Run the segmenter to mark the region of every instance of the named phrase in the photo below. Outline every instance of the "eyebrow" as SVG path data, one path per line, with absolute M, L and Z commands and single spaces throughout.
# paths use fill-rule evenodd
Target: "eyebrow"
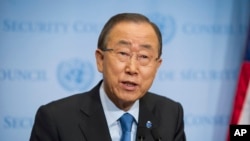
M 118 45 L 125 45 L 132 46 L 132 43 L 128 41 L 124 40 L 120 40 L 117 44 Z
M 132 43 L 128 41 L 124 40 L 120 40 L 117 44 L 118 45 L 125 45 L 129 47 L 133 46 L 132 45 Z M 138 46 L 146 49 L 152 49 L 152 46 L 149 44 L 142 44 Z
M 152 47 L 152 46 L 148 44 L 143 44 L 139 46 L 142 47 L 146 49 L 150 49 L 151 51 Z

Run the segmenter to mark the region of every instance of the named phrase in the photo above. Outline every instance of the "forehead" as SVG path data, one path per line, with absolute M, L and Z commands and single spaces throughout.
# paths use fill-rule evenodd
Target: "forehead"
M 117 23 L 111 30 L 108 36 L 107 40 L 107 44 L 110 45 L 114 45 L 118 43 L 125 43 L 129 44 L 133 46 L 144 46 L 148 47 L 149 46 L 153 48 L 157 48 L 158 46 L 159 45 L 157 36 L 153 28 L 149 23 L 143 22 L 119 22 L 121 23 Z

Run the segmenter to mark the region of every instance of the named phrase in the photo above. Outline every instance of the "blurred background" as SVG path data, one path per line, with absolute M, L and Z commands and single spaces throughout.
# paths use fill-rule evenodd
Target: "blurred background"
M 228 125 L 230 120 L 232 106 L 238 75 L 246 44 L 250 15 L 250 0 L 244 0 L 127 0 L 109 0 L 105 1 L 99 0 L 12 0 L 0 0 L 0 141 L 28 141 L 36 112 L 38 107 L 51 101 L 77 93 L 90 90 L 103 77 L 97 71 L 94 55 L 99 34 L 106 21 L 115 14 L 125 12 L 138 12 L 146 15 L 160 27 L 163 35 L 163 63 L 150 91 L 169 97 L 183 104 L 185 115 L 185 129 L 188 141 L 222 141 L 226 139 Z

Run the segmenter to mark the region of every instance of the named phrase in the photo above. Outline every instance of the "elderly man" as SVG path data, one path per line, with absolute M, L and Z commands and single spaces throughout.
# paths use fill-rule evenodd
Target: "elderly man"
M 114 16 L 106 23 L 99 37 L 98 43 L 98 47 L 95 53 L 97 67 L 99 72 L 103 74 L 103 79 L 93 89 L 88 92 L 78 94 L 52 102 L 46 105 L 40 107 L 36 115 L 35 122 L 31 134 L 30 141 L 133 141 L 137 140 L 142 141 L 186 141 L 184 130 L 183 111 L 182 106 L 177 102 L 165 97 L 149 92 L 148 91 L 152 84 L 158 69 L 162 62 L 161 56 L 162 52 L 162 40 L 161 33 L 158 27 L 143 15 L 135 13 L 122 13 Z

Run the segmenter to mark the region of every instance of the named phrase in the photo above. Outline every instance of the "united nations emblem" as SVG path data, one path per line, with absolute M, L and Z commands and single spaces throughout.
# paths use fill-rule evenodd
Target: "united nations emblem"
M 94 77 L 94 73 L 92 64 L 88 62 L 83 62 L 82 60 L 78 59 L 74 59 L 70 60 L 61 62 L 58 66 L 57 73 L 57 77 L 59 82 L 62 87 L 69 91 L 83 91 L 87 89 L 90 85 Z
M 171 41 L 174 36 L 175 32 L 175 22 L 173 17 L 169 16 L 156 13 L 154 14 L 149 14 L 149 16 L 150 20 L 154 22 L 160 29 L 162 34 L 162 40 L 163 44 L 165 44 Z

